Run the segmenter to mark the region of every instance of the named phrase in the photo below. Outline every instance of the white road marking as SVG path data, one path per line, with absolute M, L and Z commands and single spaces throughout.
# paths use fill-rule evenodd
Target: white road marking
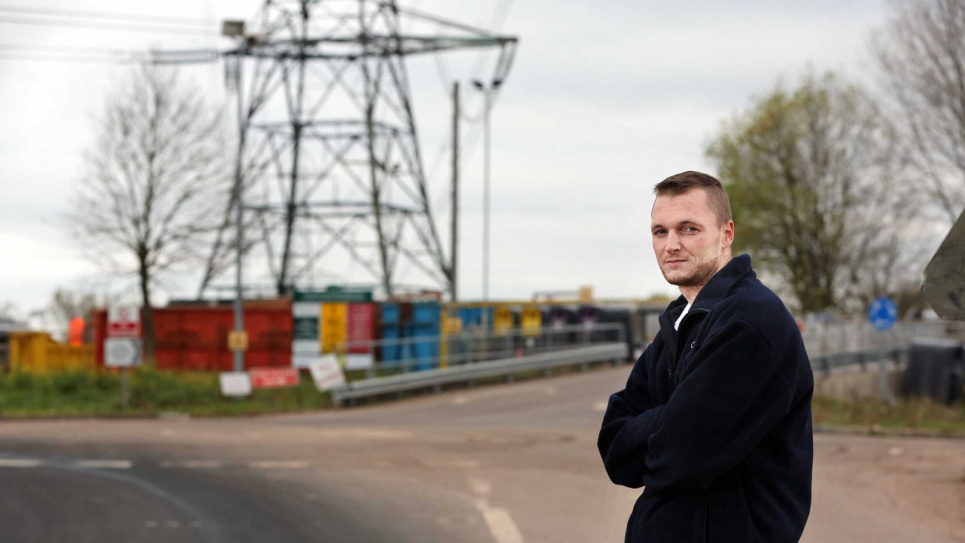
M 491 490 L 492 486 L 489 482 L 477 477 L 469 477 L 469 482 L 473 492 L 478 495 L 485 496 L 489 494 Z
M 156 521 L 150 520 L 152 521 L 146 521 L 145 523 L 145 527 L 153 529 L 158 527 L 158 522 Z
M 304 469 L 309 466 L 308 462 L 302 461 L 253 461 L 249 462 L 249 466 L 254 469 L 260 469 L 271 470 L 278 469 L 283 470 Z
M 85 469 L 130 469 L 132 466 L 132 462 L 128 460 L 79 460 L 74 463 L 74 467 Z
M 42 464 L 40 460 L 32 459 L 22 459 L 4 458 L 0 458 L 0 468 L 31 468 L 38 467 Z
M 176 528 L 180 527 L 180 522 L 176 520 L 170 520 L 165 523 L 166 528 Z
M 166 469 L 217 469 L 223 467 L 223 462 L 215 460 L 185 460 L 183 461 L 164 461 L 160 463 L 160 467 Z
M 486 499 L 476 499 L 476 507 L 481 513 L 490 531 L 497 543 L 524 543 L 523 537 L 508 511 L 502 508 L 494 507 L 490 507 Z
M 555 395 L 557 391 L 555 387 L 553 386 L 549 386 L 543 391 L 548 395 Z
M 889 454 L 892 456 L 898 456 L 902 455 L 905 451 L 903 447 L 891 447 L 889 450 Z
M 597 403 L 594 405 L 594 411 L 601 412 L 605 412 L 608 406 L 608 402 L 606 401 L 602 401 Z
M 454 405 L 464 405 L 468 403 L 469 402 L 469 398 L 468 397 L 463 395 L 460 395 L 453 398 L 452 403 Z

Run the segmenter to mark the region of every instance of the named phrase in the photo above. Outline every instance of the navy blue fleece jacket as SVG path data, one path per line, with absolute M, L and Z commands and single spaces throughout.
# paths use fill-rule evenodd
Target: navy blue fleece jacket
M 797 325 L 780 299 L 757 279 L 747 254 L 733 259 L 701 289 L 677 331 L 673 325 L 687 303 L 681 296 L 660 316 L 661 331 L 634 365 L 625 389 L 611 395 L 597 443 L 609 478 L 616 484 L 644 489 L 631 514 L 625 538 L 626 543 L 781 543 L 799 541 L 810 509 L 813 448 L 810 404 L 814 379 Z

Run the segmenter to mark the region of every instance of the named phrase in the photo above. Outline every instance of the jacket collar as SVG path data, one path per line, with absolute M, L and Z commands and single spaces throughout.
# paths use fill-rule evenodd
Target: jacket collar
M 750 256 L 745 253 L 733 258 L 702 287 L 692 305 L 691 310 L 698 309 L 710 309 L 726 296 L 737 282 L 746 276 L 757 277 L 752 269 Z M 688 301 L 682 295 L 667 307 L 665 314 L 672 317 L 671 322 L 675 321 Z

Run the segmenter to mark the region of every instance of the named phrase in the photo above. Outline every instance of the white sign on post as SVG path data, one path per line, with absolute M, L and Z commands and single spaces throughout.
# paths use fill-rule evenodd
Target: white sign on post
M 244 396 L 249 396 L 252 392 L 252 386 L 249 374 L 246 372 L 222 372 L 220 375 L 220 381 L 221 391 L 224 396 L 233 396 L 237 397 Z
M 140 324 L 140 312 L 138 307 L 134 306 L 115 306 L 108 309 L 108 320 L 107 337 L 114 338 L 139 338 L 141 333 Z
M 132 338 L 106 338 L 104 345 L 104 364 L 108 367 L 133 367 L 141 364 L 142 360 L 142 355 L 141 340 Z
M 308 366 L 314 382 L 319 391 L 329 390 L 336 387 L 344 386 L 345 382 L 344 374 L 335 354 L 330 354 L 319 357 L 310 362 Z

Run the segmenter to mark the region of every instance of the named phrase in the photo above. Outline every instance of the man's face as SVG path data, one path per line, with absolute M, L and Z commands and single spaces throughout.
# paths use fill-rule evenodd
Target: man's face
M 729 260 L 729 248 L 733 240 L 734 232 L 733 221 L 728 221 L 723 225 L 718 225 L 716 216 L 709 204 L 707 191 L 697 188 L 680 195 L 658 195 L 652 211 L 651 229 L 654 252 L 663 275 L 669 283 L 681 287 L 702 287 Z

